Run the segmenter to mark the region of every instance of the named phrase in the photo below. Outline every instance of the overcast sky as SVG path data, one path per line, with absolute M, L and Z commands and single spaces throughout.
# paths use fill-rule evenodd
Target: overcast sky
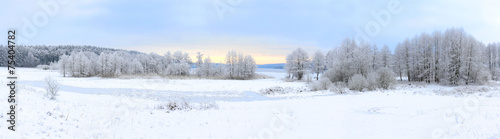
M 144 0 L 140 1 L 122 0 L 81 0 L 64 3 L 58 3 L 59 7 L 49 6 L 49 13 L 37 2 L 54 2 L 55 0 L 11 0 L 3 1 L 0 7 L 2 20 L 0 26 L 6 33 L 0 33 L 0 38 L 6 38 L 7 30 L 13 28 L 18 29 L 18 43 L 33 45 L 64 45 L 68 44 L 81 45 L 89 45 L 134 50 L 148 53 L 153 52 L 163 55 L 168 50 L 173 51 L 184 50 L 192 56 L 199 51 L 212 57 L 215 62 L 222 61 L 225 54 L 231 49 L 253 55 L 258 64 L 275 63 L 284 63 L 286 55 L 295 49 L 301 47 L 311 53 L 319 50 L 325 52 L 340 44 L 342 40 L 347 37 L 351 38 L 357 36 L 356 28 L 366 34 L 366 26 L 372 26 L 368 35 L 368 40 L 380 47 L 386 44 L 393 50 L 395 45 L 407 37 L 411 37 L 422 32 L 431 32 L 435 30 L 444 30 L 451 27 L 463 27 L 465 31 L 487 44 L 488 43 L 500 41 L 500 2 L 496 0 L 475 1 L 471 0 L 445 0 L 441 1 L 431 0 L 364 0 L 211 0 Z M 388 21 L 381 23 L 373 13 L 389 13 L 391 17 L 381 16 L 383 21 Z M 29 24 L 33 24 L 36 31 L 32 31 Z M 378 31 L 373 26 L 379 26 Z M 54 12 L 50 12 L 55 9 L 59 9 Z

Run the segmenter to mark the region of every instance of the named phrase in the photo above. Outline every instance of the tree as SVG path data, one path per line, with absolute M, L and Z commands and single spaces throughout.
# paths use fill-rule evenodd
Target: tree
M 423 81 L 427 83 L 435 82 L 444 84 L 455 85 L 475 83 L 483 82 L 489 78 L 489 74 L 485 74 L 488 69 L 487 65 L 492 65 L 484 59 L 491 59 L 492 56 L 484 53 L 487 50 L 483 44 L 460 28 L 450 28 L 443 32 L 436 31 L 432 34 L 423 33 L 410 39 L 405 40 L 397 46 L 394 61 L 395 65 L 394 69 L 398 72 L 400 78 L 405 71 L 409 81 Z
M 199 52 L 197 52 L 197 56 L 195 57 L 197 57 L 196 66 L 196 74 L 199 78 L 200 77 L 202 76 L 204 72 L 203 71 L 202 64 L 203 66 L 203 54 L 202 54 Z
M 231 79 L 235 78 L 237 75 L 237 61 L 238 61 L 236 53 L 234 50 L 232 50 L 228 52 L 225 59 L 226 67 L 227 65 L 226 70 L 227 76 Z
M 65 55 L 62 55 L 59 59 L 58 63 L 60 72 L 63 74 L 63 77 L 66 77 L 66 73 L 68 72 L 67 69 L 69 65 L 69 56 L 68 56 L 64 54 Z
M 215 76 L 215 72 L 216 72 L 214 65 L 211 61 L 210 57 L 208 55 L 208 57 L 204 59 L 204 62 L 202 66 L 201 65 L 202 69 L 203 70 L 201 70 L 203 74 L 203 75 L 208 76 Z
M 256 67 L 255 61 L 251 55 L 243 56 L 243 54 L 238 54 L 233 50 L 231 52 L 230 50 L 226 56 L 226 68 L 227 78 L 232 79 L 248 79 L 254 76 L 256 68 Z
M 392 58 L 392 54 L 388 46 L 386 45 L 384 45 L 380 52 L 380 67 L 384 67 L 391 68 L 392 66 L 391 60 Z
M 313 73 L 316 73 L 316 79 L 319 80 L 319 74 L 324 72 L 325 68 L 326 68 L 325 65 L 325 59 L 323 55 L 320 51 L 317 51 L 314 56 L 312 62 L 312 69 Z
M 249 78 L 253 77 L 255 74 L 255 73 L 257 66 L 255 61 L 251 55 L 246 55 L 244 59 L 244 63 L 243 74 L 244 72 L 243 76 L 248 79 Z
M 294 51 L 288 56 L 287 57 L 287 64 L 285 65 L 285 69 L 289 70 L 287 72 L 293 74 L 292 79 L 297 78 L 297 80 L 302 80 L 303 75 L 306 73 L 308 68 L 309 68 L 309 64 L 310 62 L 308 54 L 303 50 L 300 48 L 299 48 Z
M 58 80 L 53 79 L 53 78 L 49 76 L 44 79 L 46 84 L 45 88 L 46 90 L 46 94 L 49 98 L 50 99 L 55 99 L 55 97 L 56 97 L 59 90 L 59 86 L 60 86 L 58 82 L 56 81 Z

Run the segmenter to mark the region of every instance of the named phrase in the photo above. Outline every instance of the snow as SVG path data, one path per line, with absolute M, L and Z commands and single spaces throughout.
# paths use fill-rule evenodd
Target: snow
M 280 78 L 272 79 L 246 80 L 170 79 L 155 78 L 151 79 L 128 79 L 80 78 L 64 77 L 55 71 L 49 71 L 27 68 L 21 68 L 16 71 L 20 75 L 18 87 L 17 132 L 7 130 L 6 114 L 8 105 L 6 92 L 0 98 L 0 120 L 0 138 L 271 138 L 440 138 L 500 138 L 500 90 L 497 82 L 482 86 L 454 87 L 413 83 L 399 84 L 392 89 L 363 92 L 351 91 L 345 94 L 337 94 L 329 91 L 301 92 L 297 91 L 308 87 L 305 82 L 286 82 L 279 79 L 285 76 L 284 70 L 257 69 L 257 73 Z M 194 104 L 215 103 L 218 107 L 203 109 L 169 111 L 157 107 L 173 101 L 182 101 Z M 44 96 L 44 77 L 51 75 L 63 85 L 56 100 L 50 100 Z M 290 93 L 267 95 L 260 95 L 259 90 L 277 86 L 287 88 Z M 7 90 L 7 80 L 1 80 L 0 90 Z M 5 77 L 7 72 L 0 72 L 0 77 Z M 0 68 L 0 71 L 7 71 L 6 68 Z

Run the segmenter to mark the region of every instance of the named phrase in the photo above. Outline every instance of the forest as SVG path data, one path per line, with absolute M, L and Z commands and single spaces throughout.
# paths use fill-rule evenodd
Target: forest
M 427 33 L 422 33 L 411 38 L 408 38 L 397 44 L 393 54 L 386 44 L 379 51 L 377 46 L 364 41 L 347 38 L 343 40 L 340 46 L 336 47 L 324 55 L 320 50 L 311 57 L 303 50 L 299 48 L 287 56 L 287 62 L 285 68 L 288 74 L 288 78 L 293 79 L 302 80 L 303 76 L 309 73 L 314 73 L 317 80 L 320 74 L 332 82 L 340 82 L 349 83 L 353 76 L 358 74 L 367 80 L 376 80 L 376 78 L 370 78 L 379 70 L 383 68 L 383 70 L 391 69 L 390 71 L 401 80 L 405 79 L 409 81 L 444 84 L 448 85 L 475 84 L 481 84 L 491 79 L 496 80 L 500 79 L 499 75 L 500 69 L 500 43 L 485 44 L 475 39 L 472 35 L 468 34 L 461 28 L 450 28 L 443 32 L 439 31 L 435 31 L 431 34 Z

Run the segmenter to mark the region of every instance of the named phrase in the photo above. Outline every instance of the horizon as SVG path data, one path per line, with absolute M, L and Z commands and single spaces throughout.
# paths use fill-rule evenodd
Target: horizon
M 402 0 L 368 1 L 340 1 L 328 0 L 311 2 L 302 0 L 284 1 L 265 1 L 261 0 L 247 1 L 243 0 L 235 1 L 218 0 L 204 1 L 160 1 L 150 0 L 138 3 L 131 1 L 100 1 L 94 0 L 74 1 L 50 0 L 37 3 L 24 0 L 19 1 L 7 1 L 0 9 L 9 21 L 0 23 L 4 30 L 12 28 L 19 30 L 21 34 L 17 44 L 32 45 L 59 45 L 63 44 L 80 45 L 86 45 L 137 51 L 147 53 L 155 53 L 162 55 L 168 51 L 181 51 L 189 53 L 191 58 L 195 57 L 196 52 L 201 52 L 205 56 L 210 56 L 214 62 L 223 61 L 227 51 L 232 50 L 253 56 L 258 64 L 285 63 L 285 57 L 295 49 L 302 48 L 310 54 L 316 51 L 321 51 L 325 54 L 329 50 L 341 44 L 342 40 L 346 38 L 362 38 L 380 48 L 386 44 L 393 52 L 397 43 L 422 33 L 431 33 L 435 31 L 442 31 L 454 27 L 463 28 L 466 32 L 485 44 L 494 43 L 500 41 L 491 34 L 500 32 L 500 11 L 497 7 L 500 2 L 491 0 L 473 1 L 424 1 Z M 6 38 L 6 33 L 1 33 L 0 37 Z

